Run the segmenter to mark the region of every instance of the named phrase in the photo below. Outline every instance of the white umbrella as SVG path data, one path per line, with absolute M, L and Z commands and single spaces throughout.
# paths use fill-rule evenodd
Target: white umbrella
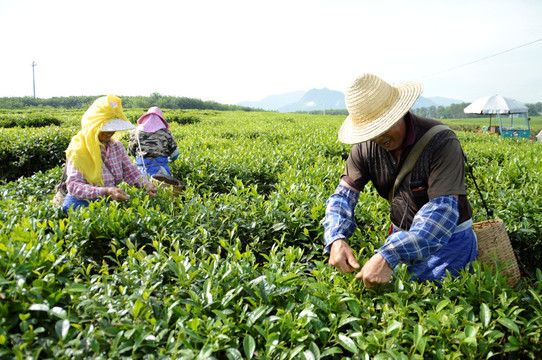
M 490 114 L 490 120 L 489 122 L 491 127 L 491 118 L 492 114 L 503 114 L 526 113 L 528 112 L 528 108 L 521 103 L 513 99 L 508 98 L 499 95 L 487 96 L 480 98 L 476 100 L 464 109 L 464 113 L 469 114 Z
M 487 96 L 476 100 L 464 109 L 464 113 L 469 114 L 502 114 L 525 113 L 529 110 L 526 106 L 516 100 L 500 96 L 501 95 L 495 95 L 493 96 Z

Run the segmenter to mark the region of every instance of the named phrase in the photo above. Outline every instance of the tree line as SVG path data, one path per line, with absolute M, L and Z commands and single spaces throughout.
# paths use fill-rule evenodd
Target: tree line
M 184 97 L 168 96 L 157 93 L 153 93 L 149 96 L 119 96 L 122 100 L 123 108 L 148 108 L 155 106 L 166 109 L 184 109 L 217 110 L 265 111 L 265 110 L 243 106 L 226 104 L 222 104 L 214 101 L 204 101 L 200 99 Z M 99 95 L 97 96 L 82 96 L 54 97 L 45 99 L 30 97 L 4 97 L 0 98 L 0 109 L 50 108 L 79 109 L 88 108 Z M 471 103 L 452 104 L 448 106 L 437 106 L 423 107 L 412 109 L 413 113 L 419 116 L 440 119 L 451 119 L 474 118 L 482 115 L 465 114 L 463 109 Z M 348 115 L 347 109 L 330 109 L 323 111 L 319 110 L 306 112 L 312 114 Z M 535 116 L 542 114 L 542 102 L 538 102 L 533 104 L 525 104 L 528 109 L 528 115 Z
M 419 116 L 437 119 L 459 119 L 470 118 L 483 117 L 487 115 L 465 114 L 464 110 L 470 103 L 463 102 L 458 104 L 452 104 L 446 107 L 444 106 L 434 106 L 417 108 L 412 110 L 413 113 Z M 536 116 L 542 113 L 542 103 L 540 102 L 533 104 L 524 104 L 528 109 L 528 115 L 532 116 Z
M 262 111 L 264 110 L 235 105 L 223 104 L 213 101 L 204 101 L 200 99 L 184 97 L 168 96 L 157 93 L 153 93 L 149 96 L 119 96 L 122 100 L 122 104 L 123 108 L 148 108 L 155 106 L 166 109 L 188 109 L 211 110 L 231 110 L 254 111 Z M 87 108 L 99 97 L 104 95 L 99 95 L 95 96 L 80 96 L 58 97 L 46 98 L 22 97 L 4 97 L 0 98 L 0 109 L 46 108 L 80 109 Z
M 486 117 L 488 115 L 465 114 L 464 110 L 470 103 L 463 102 L 458 104 L 452 104 L 448 106 L 435 106 L 414 108 L 410 111 L 419 116 L 436 119 L 462 119 L 482 117 Z M 306 113 L 320 115 L 341 115 L 348 116 L 348 111 L 345 109 L 331 109 L 327 110 L 317 110 L 301 112 L 298 113 Z M 537 116 L 542 114 L 542 102 L 538 102 L 534 104 L 524 104 L 528 109 L 528 116 Z

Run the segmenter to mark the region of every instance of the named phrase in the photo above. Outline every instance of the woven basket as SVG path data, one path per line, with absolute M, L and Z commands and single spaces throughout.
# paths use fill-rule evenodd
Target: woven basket
M 474 223 L 473 228 L 477 236 L 478 244 L 479 259 L 493 268 L 495 268 L 495 260 L 500 263 L 508 262 L 509 264 L 502 271 L 503 275 L 508 275 L 507 280 L 507 284 L 512 287 L 517 284 L 521 277 L 519 266 L 504 225 L 502 219 L 491 219 L 485 221 Z
M 156 185 L 157 187 L 162 188 L 171 187 L 173 191 L 173 196 L 178 197 L 181 191 L 184 187 L 184 183 L 177 179 L 170 176 L 164 175 L 156 175 L 158 174 L 150 176 L 150 181 Z

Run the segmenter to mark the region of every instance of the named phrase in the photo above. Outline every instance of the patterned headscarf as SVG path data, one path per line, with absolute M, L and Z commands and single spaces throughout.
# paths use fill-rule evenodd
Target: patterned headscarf
M 128 121 L 122 110 L 121 99 L 113 95 L 109 95 L 98 98 L 94 102 L 84 114 L 81 121 L 82 128 L 72 139 L 66 151 L 67 158 L 82 174 L 86 179 L 89 184 L 100 186 L 104 185 L 102 177 L 102 161 L 100 146 L 104 145 L 99 141 L 98 136 L 105 122 L 114 119 L 122 119 Z M 117 132 L 114 137 L 118 134 Z
M 169 130 L 170 127 L 169 124 L 164 117 L 162 111 L 157 107 L 151 107 L 146 114 L 142 115 L 137 121 L 138 125 L 138 128 L 142 131 L 149 133 L 153 133 L 163 128 Z

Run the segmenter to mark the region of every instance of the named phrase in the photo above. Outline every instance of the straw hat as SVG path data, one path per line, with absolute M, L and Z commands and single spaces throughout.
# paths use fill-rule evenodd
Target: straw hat
M 338 137 L 341 142 L 348 144 L 353 144 L 368 141 L 384 133 L 388 130 L 406 114 L 413 105 L 423 90 L 423 84 L 416 82 L 407 82 L 394 86 L 387 83 L 375 75 L 369 74 L 364 74 L 359 77 L 347 88 L 345 100 L 349 115 L 343 123 L 338 133 Z
M 128 121 L 121 119 L 116 118 L 118 119 L 114 119 L 104 122 L 103 126 L 101 130 L 103 132 L 112 132 L 130 130 L 135 129 L 134 125 Z

